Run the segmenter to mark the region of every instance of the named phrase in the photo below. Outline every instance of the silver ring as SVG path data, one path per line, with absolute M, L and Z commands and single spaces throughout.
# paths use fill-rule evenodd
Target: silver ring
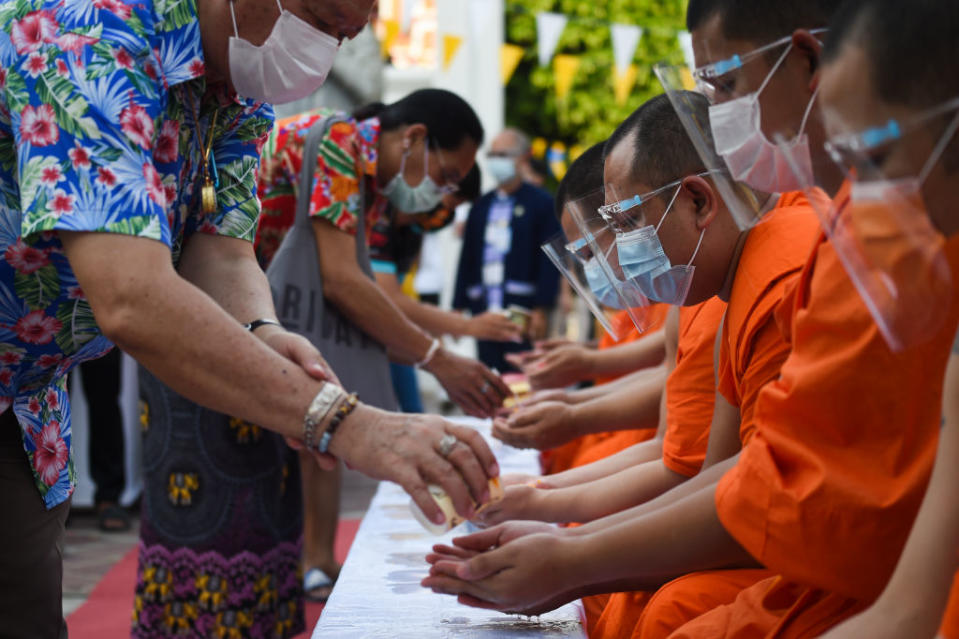
M 457 437 L 451 434 L 446 434 L 439 440 L 439 452 L 445 459 L 449 456 L 453 448 L 459 441 Z
M 484 381 L 484 382 L 480 388 L 480 392 L 485 395 L 490 389 L 491 387 L 489 381 Z

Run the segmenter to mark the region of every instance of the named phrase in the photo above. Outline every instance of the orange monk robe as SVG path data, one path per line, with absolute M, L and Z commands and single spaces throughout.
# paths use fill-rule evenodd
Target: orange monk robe
M 666 381 L 666 427 L 663 439 L 663 464 L 674 472 L 690 477 L 698 473 L 705 459 L 715 397 L 714 347 L 718 330 L 728 306 L 717 296 L 698 305 L 680 308 L 679 323 L 679 335 L 675 368 Z
M 782 304 L 787 291 L 793 287 L 821 231 L 818 217 L 803 192 L 783 193 L 775 207 L 750 231 L 743 247 L 729 299 L 728 309 L 723 328 L 717 372 L 718 390 L 728 402 L 740 409 L 740 442 L 747 444 L 754 429 L 753 414 L 759 392 L 766 384 L 779 376 L 781 368 L 791 350 L 791 345 L 778 325 L 774 313 Z
M 695 328 L 699 332 L 694 343 L 697 359 L 690 362 L 704 394 L 711 396 L 708 417 L 700 410 L 695 417 L 673 405 L 687 398 L 684 394 L 670 391 L 684 388 L 683 378 L 672 379 L 680 369 L 680 362 L 667 384 L 667 417 L 676 421 L 664 442 L 664 464 L 678 472 L 689 475 L 698 473 L 706 454 L 714 396 L 714 344 L 722 312 L 725 307 L 719 369 L 716 373 L 725 399 L 739 408 L 742 416 L 750 419 L 760 387 L 777 376 L 791 348 L 776 323 L 774 313 L 783 302 L 784 294 L 796 281 L 819 233 L 818 218 L 802 191 L 782 195 L 774 208 L 749 232 L 739 257 L 728 304 L 704 309 L 708 313 Z M 640 635 L 640 628 L 650 628 L 646 632 L 666 637 L 671 630 L 716 606 L 733 600 L 740 590 L 771 574 L 767 572 L 716 571 L 698 574 L 696 579 L 679 579 L 661 588 L 654 599 L 671 602 L 669 607 L 659 606 L 647 612 L 633 608 L 627 613 L 621 612 L 619 622 L 608 624 L 612 631 L 605 638 Z M 608 608 L 622 604 L 622 597 L 630 598 L 631 593 L 618 593 L 611 598 Z M 708 371 L 709 379 L 703 377 L 703 370 Z M 707 591 L 716 596 L 702 593 L 704 585 Z
M 678 341 L 676 352 L 676 364 L 666 381 L 666 430 L 663 443 L 663 463 L 674 471 L 690 476 L 697 474 L 705 457 L 715 395 L 713 351 L 717 333 L 727 305 L 716 296 L 698 305 L 679 309 Z M 589 636 L 610 639 L 622 635 L 627 636 L 637 622 L 653 592 L 635 591 L 585 597 L 583 601 L 586 614 Z M 601 444 L 587 450 L 585 454 L 601 452 Z
M 541 459 L 545 474 L 553 474 L 584 465 L 612 455 L 634 445 L 652 438 L 655 434 L 655 429 L 630 429 L 626 430 L 588 434 L 577 438 L 559 447 L 544 452 Z M 606 332 L 600 340 L 598 348 L 604 349 L 641 340 L 646 336 L 662 329 L 670 307 L 664 304 L 654 304 L 642 310 L 647 323 L 646 331 L 640 333 L 635 327 L 627 311 L 619 311 L 613 315 L 612 321 L 618 333 L 626 333 L 625 337 L 616 343 Z M 597 378 L 596 384 L 608 383 L 621 376 Z
M 830 244 L 821 238 L 784 310 L 791 311 L 787 322 L 793 349 L 778 378 L 761 390 L 754 411 L 754 431 L 737 464 L 720 480 L 715 500 L 722 525 L 761 563 L 783 577 L 748 588 L 732 604 L 715 609 L 683 626 L 674 636 L 678 638 L 802 637 L 827 629 L 871 604 L 884 588 L 901 553 L 926 488 L 938 444 L 943 376 L 959 317 L 959 299 L 950 299 L 947 322 L 924 343 L 899 353 L 891 352 Z M 959 275 L 959 237 L 947 243 L 946 250 L 955 282 Z
M 954 574 L 954 579 L 947 606 L 939 633 L 945 639 L 959 639 L 959 570 Z

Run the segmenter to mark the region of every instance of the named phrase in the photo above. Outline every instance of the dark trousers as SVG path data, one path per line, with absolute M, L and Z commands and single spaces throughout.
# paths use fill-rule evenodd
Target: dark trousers
M 95 503 L 118 502 L 125 485 L 124 448 L 124 435 L 121 415 L 118 402 L 120 389 L 121 355 L 120 349 L 115 348 L 106 355 L 98 359 L 87 361 L 81 364 L 82 386 L 89 408 L 89 456 L 90 474 L 95 486 Z
M 504 359 L 505 354 L 531 350 L 532 346 L 528 340 L 521 343 L 509 342 L 498 342 L 478 340 L 477 345 L 478 359 L 489 368 L 495 369 L 501 373 L 512 372 L 516 372 L 519 370 Z
M 67 630 L 62 611 L 62 547 L 65 521 L 69 510 L 69 500 L 48 511 L 36 486 L 20 436 L 20 429 L 10 409 L 0 415 L 0 512 L 4 512 L 4 523 L 0 527 L 0 636 L 4 639 L 67 639 Z

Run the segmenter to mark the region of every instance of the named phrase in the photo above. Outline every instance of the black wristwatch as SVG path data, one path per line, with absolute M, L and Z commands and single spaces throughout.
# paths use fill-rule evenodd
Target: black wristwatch
M 273 319 L 264 318 L 255 320 L 249 323 L 243 324 L 244 328 L 251 332 L 253 332 L 258 328 L 264 325 L 273 325 L 278 326 L 282 328 L 282 324 L 278 321 Z

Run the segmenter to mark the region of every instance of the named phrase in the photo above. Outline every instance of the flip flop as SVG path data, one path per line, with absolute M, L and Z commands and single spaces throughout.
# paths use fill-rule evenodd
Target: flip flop
M 329 597 L 335 584 L 335 579 L 331 579 L 322 569 L 316 567 L 308 569 L 304 575 L 303 583 L 305 598 L 309 601 L 319 603 L 325 603 Z M 324 594 L 316 594 L 315 590 L 328 589 L 330 590 Z
M 109 504 L 101 506 L 98 510 L 98 525 L 99 529 L 105 532 L 124 532 L 130 530 L 131 526 L 131 522 L 129 514 L 126 510 L 117 504 Z

